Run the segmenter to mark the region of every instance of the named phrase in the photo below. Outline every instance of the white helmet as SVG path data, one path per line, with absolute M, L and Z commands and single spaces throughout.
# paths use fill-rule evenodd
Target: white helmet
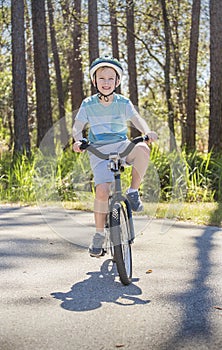
M 105 67 L 109 67 L 113 68 L 116 72 L 120 81 L 121 81 L 123 70 L 121 63 L 116 59 L 108 56 L 104 56 L 104 57 L 97 58 L 97 59 L 93 61 L 90 67 L 90 74 L 91 80 L 93 80 L 95 72 L 96 72 L 98 68 Z

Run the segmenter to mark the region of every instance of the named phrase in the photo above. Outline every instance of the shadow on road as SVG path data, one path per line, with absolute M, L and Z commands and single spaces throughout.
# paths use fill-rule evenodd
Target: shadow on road
M 196 339 L 204 339 L 204 343 L 211 343 L 212 339 L 213 329 L 212 331 L 211 317 L 213 309 L 214 295 L 210 285 L 210 276 L 212 272 L 213 266 L 211 258 L 211 252 L 214 247 L 213 239 L 216 232 L 218 232 L 218 228 L 214 227 L 207 227 L 201 236 L 193 238 L 197 254 L 193 265 L 193 279 L 189 281 L 190 288 L 185 291 L 184 293 L 176 294 L 170 299 L 175 303 L 180 306 L 181 310 L 183 310 L 181 321 L 178 325 L 178 331 L 167 346 L 167 349 L 179 349 L 181 344 L 190 343 Z
M 142 294 L 142 290 L 133 283 L 127 286 L 123 286 L 120 282 L 116 282 L 115 278 L 117 275 L 116 268 L 111 259 L 107 259 L 102 265 L 100 271 L 96 272 L 89 272 L 87 273 L 90 277 L 83 281 L 74 284 L 68 292 L 55 292 L 50 294 L 57 299 L 62 301 L 61 306 L 63 309 L 71 311 L 87 311 L 96 309 L 101 307 L 103 302 L 105 303 L 109 302 L 124 306 L 128 306 L 138 304 L 144 305 L 149 303 L 151 300 L 143 300 L 137 297 L 137 296 Z M 132 282 L 136 282 L 135 278 Z

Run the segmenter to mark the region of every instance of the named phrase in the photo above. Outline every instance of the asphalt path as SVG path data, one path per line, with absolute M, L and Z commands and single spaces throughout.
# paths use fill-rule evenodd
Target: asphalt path
M 222 230 L 216 227 L 196 226 L 191 224 L 164 220 L 152 220 L 146 217 L 135 217 L 135 222 L 137 235 L 133 248 L 133 280 L 131 285 L 123 286 L 120 282 L 114 265 L 108 255 L 100 259 L 88 257 L 87 247 L 94 231 L 92 214 L 75 211 L 67 211 L 63 208 L 0 206 L 0 350 L 58 349 L 71 350 L 104 350 L 123 349 L 154 350 L 203 349 L 218 350 L 222 348 L 222 295 L 221 260 Z

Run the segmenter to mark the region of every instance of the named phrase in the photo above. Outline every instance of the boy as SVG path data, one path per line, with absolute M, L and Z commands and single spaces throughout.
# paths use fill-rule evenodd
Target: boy
M 89 133 L 88 138 L 91 143 L 104 153 L 123 151 L 130 142 L 127 138 L 127 121 L 130 121 L 141 133 L 149 136 L 149 142 L 157 140 L 157 134 L 149 129 L 147 124 L 139 115 L 130 100 L 119 94 L 115 94 L 115 89 L 120 85 L 123 73 L 123 69 L 119 61 L 110 57 L 106 56 L 97 59 L 90 65 L 90 76 L 93 83 L 97 90 L 97 94 L 87 98 L 83 101 L 79 110 L 76 116 L 73 128 L 73 135 L 75 142 L 72 149 L 76 152 L 81 152 L 80 148 L 83 130 L 85 125 L 89 124 Z M 108 209 L 108 203 L 109 189 L 110 185 L 113 181 L 113 175 L 111 171 L 107 169 L 107 161 L 100 159 L 94 155 L 89 153 L 91 167 L 93 172 L 96 191 L 94 206 L 94 214 L 96 230 L 91 247 L 89 249 L 90 255 L 98 257 L 104 253 L 102 247 L 105 237 L 104 230 L 105 220 Z M 131 187 L 127 190 L 127 197 L 130 202 L 133 211 L 143 211 L 143 206 L 138 191 L 139 187 L 147 168 L 148 164 L 150 151 L 148 145 L 144 143 L 138 143 L 126 158 L 126 164 L 133 164 L 132 171 Z

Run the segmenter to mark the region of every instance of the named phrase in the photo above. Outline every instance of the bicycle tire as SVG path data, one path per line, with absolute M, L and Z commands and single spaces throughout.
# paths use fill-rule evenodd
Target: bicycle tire
M 110 214 L 110 225 L 111 243 L 113 247 L 114 253 L 114 260 L 116 264 L 118 273 L 121 281 L 124 285 L 128 285 L 131 283 L 132 275 L 132 255 L 130 235 L 128 218 L 127 211 L 124 205 L 116 202 L 112 207 Z

